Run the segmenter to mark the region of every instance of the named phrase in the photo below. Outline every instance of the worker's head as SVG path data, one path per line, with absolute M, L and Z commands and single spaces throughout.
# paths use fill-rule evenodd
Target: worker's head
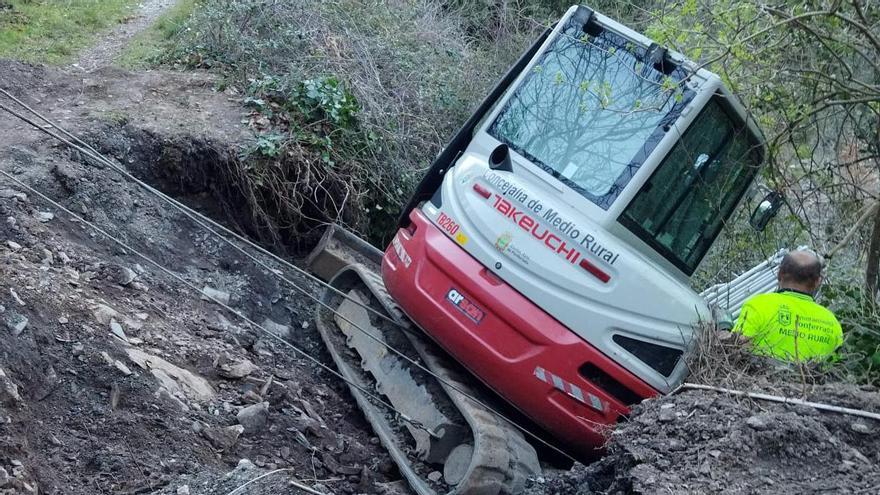
M 822 262 L 818 255 L 810 251 L 802 250 L 788 252 L 784 257 L 780 265 L 778 275 L 779 289 L 791 289 L 812 294 L 816 292 L 822 280 Z

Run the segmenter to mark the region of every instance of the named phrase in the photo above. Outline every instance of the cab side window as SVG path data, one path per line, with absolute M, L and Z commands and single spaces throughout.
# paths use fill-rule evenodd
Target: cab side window
M 620 222 L 657 250 L 688 275 L 692 274 L 723 226 L 723 220 L 727 218 L 744 193 L 761 162 L 759 143 L 755 142 L 750 132 L 731 117 L 721 100 L 721 96 L 715 95 L 664 159 L 661 164 L 621 216 Z

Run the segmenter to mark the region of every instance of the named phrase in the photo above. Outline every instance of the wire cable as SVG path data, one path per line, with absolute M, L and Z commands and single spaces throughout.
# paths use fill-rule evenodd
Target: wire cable
M 410 330 L 395 320 L 328 284 L 314 275 L 275 254 L 238 233 L 158 190 L 133 175 L 124 168 L 108 159 L 90 145 L 35 110 L 1 87 L 0 92 L 50 126 L 69 138 L 69 140 L 64 138 L 0 103 L 0 109 L 4 110 L 46 134 L 100 163 L 111 168 L 156 196 L 174 206 L 192 220 L 264 268 L 310 297 L 311 293 L 300 288 L 255 257 L 210 228 L 206 224 L 222 231 L 297 273 L 315 282 L 323 285 L 340 296 L 365 309 L 374 315 L 408 331 Z
M 212 225 L 230 234 L 254 248 L 311 279 L 324 287 L 406 331 L 412 333 L 405 325 L 383 314 L 323 281 L 311 274 L 259 246 L 200 213 L 193 210 L 130 174 L 127 170 L 109 160 L 89 145 L 40 114 L 0 87 L 0 93 L 8 97 L 51 126 L 84 145 L 79 146 L 41 126 L 26 117 L 2 104 L 0 108 L 74 149 L 111 168 L 173 206 L 197 224 L 288 284 L 368 337 L 399 356 L 410 364 L 420 369 L 465 398 L 491 412 L 539 443 L 572 461 L 577 461 L 565 452 L 511 419 L 483 401 L 462 390 L 430 369 L 366 330 L 331 307 L 309 291 L 301 287 L 207 225 Z M 248 319 L 229 306 L 223 305 L 228 310 L 276 338 L 292 346 L 293 345 Z M 408 422 L 436 436 L 434 432 L 410 418 L 405 418 Z M 74 216 L 76 215 L 35 190 L 36 194 Z M 33 190 L 5 172 L 0 171 L 4 175 L 29 189 Z M 352 384 L 335 370 L 333 374 L 341 378 L 347 383 Z M 387 403 L 383 402 L 397 413 L 402 414 Z M 103 234 L 114 240 L 112 236 L 99 230 Z M 156 262 L 149 260 L 151 264 L 159 266 Z M 187 281 L 179 279 L 192 287 Z M 363 389 L 355 385 L 358 390 Z
M 54 207 L 62 211 L 77 221 L 89 227 L 126 250 L 134 254 L 184 285 L 200 296 L 208 299 L 274 339 L 291 348 L 306 359 L 350 385 L 394 412 L 405 421 L 435 437 L 439 436 L 436 432 L 419 422 L 410 418 L 385 400 L 374 394 L 362 386 L 350 380 L 294 344 L 277 335 L 217 298 L 204 292 L 178 274 L 172 271 L 135 248 L 60 204 L 39 191 L 16 178 L 4 170 L 0 169 L 0 174 L 42 199 Z

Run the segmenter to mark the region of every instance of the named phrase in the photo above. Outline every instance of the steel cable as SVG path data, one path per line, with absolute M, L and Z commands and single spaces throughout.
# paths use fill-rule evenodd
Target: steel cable
M 204 292 L 178 274 L 111 234 L 50 198 L 44 194 L 16 178 L 4 170 L 0 169 L 0 174 L 67 214 L 78 222 L 86 225 L 116 244 L 139 257 L 189 288 L 201 297 L 205 297 L 256 328 L 294 350 L 308 360 L 337 377 L 388 408 L 407 422 L 418 428 L 423 430 L 436 437 L 438 434 L 419 422 L 410 418 L 406 414 L 399 411 L 392 405 L 360 385 L 349 380 L 337 371 L 331 368 L 295 345 L 257 323 L 237 310 L 213 296 Z
M 409 330 L 397 321 L 379 312 L 373 308 L 353 298 L 321 280 L 314 275 L 275 254 L 249 239 L 160 191 L 134 176 L 124 168 L 105 157 L 91 146 L 44 116 L 1 87 L 0 94 L 4 95 L 70 139 L 65 139 L 4 105 L 0 104 L 0 108 L 22 120 L 30 125 L 70 147 L 103 164 L 112 168 L 122 175 L 158 197 L 174 206 L 195 222 L 234 248 L 247 256 L 262 267 L 279 276 L 276 270 L 268 267 L 264 263 L 202 223 L 204 222 L 222 231 L 297 273 L 323 285 L 340 296 L 362 307 L 376 316 L 402 328 Z M 298 286 L 282 277 L 288 283 L 295 286 L 298 290 L 303 291 Z
M 379 312 L 375 309 L 339 290 L 313 275 L 274 254 L 222 225 L 161 192 L 131 174 L 125 169 L 109 160 L 91 146 L 42 115 L 1 87 L 0 93 L 8 97 L 46 123 L 82 145 L 78 145 L 35 123 L 30 119 L 2 104 L 0 108 L 46 134 L 100 163 L 111 168 L 177 209 L 197 224 L 300 292 L 368 337 L 434 378 L 465 398 L 495 414 L 532 439 L 568 459 L 574 462 L 574 458 L 511 419 L 483 401 L 471 395 L 404 353 L 375 336 L 321 300 L 309 291 L 303 288 L 245 250 L 207 225 L 212 225 L 324 287 L 389 322 L 409 333 L 413 332 L 403 324 Z M 227 305 L 221 304 L 226 309 L 292 347 L 299 352 L 304 352 L 285 340 L 270 332 Z M 4 171 L 0 170 L 2 174 L 32 191 L 47 201 L 79 219 L 77 215 L 30 187 L 22 183 Z M 411 424 L 436 436 L 430 429 L 407 417 L 383 400 L 376 398 Z M 357 384 L 353 384 L 337 371 L 331 371 L 335 376 L 363 391 Z M 164 267 L 132 249 L 137 254 L 165 271 Z M 115 242 L 113 237 L 94 227 L 94 228 Z M 194 288 L 179 276 L 171 275 Z M 320 364 L 322 368 L 330 370 L 326 365 Z M 310 360 L 317 362 L 316 358 L 309 356 Z M 366 392 L 370 397 L 377 398 L 373 394 Z

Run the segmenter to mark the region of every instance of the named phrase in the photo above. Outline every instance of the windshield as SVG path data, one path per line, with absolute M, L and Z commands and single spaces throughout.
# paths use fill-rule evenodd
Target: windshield
M 572 19 L 542 56 L 488 129 L 489 134 L 506 144 L 547 172 L 606 210 L 664 135 L 663 126 L 673 124 L 693 93 L 679 85 L 684 71 L 678 67 L 668 76 L 644 60 L 649 57 L 644 49 L 616 34 L 606 31 L 590 34 Z
M 751 182 L 761 162 L 761 146 L 752 133 L 737 119 L 731 118 L 723 102 L 723 97 L 716 95 L 701 112 L 626 209 L 620 219 L 621 223 L 654 247 L 688 275 L 692 274 Z

